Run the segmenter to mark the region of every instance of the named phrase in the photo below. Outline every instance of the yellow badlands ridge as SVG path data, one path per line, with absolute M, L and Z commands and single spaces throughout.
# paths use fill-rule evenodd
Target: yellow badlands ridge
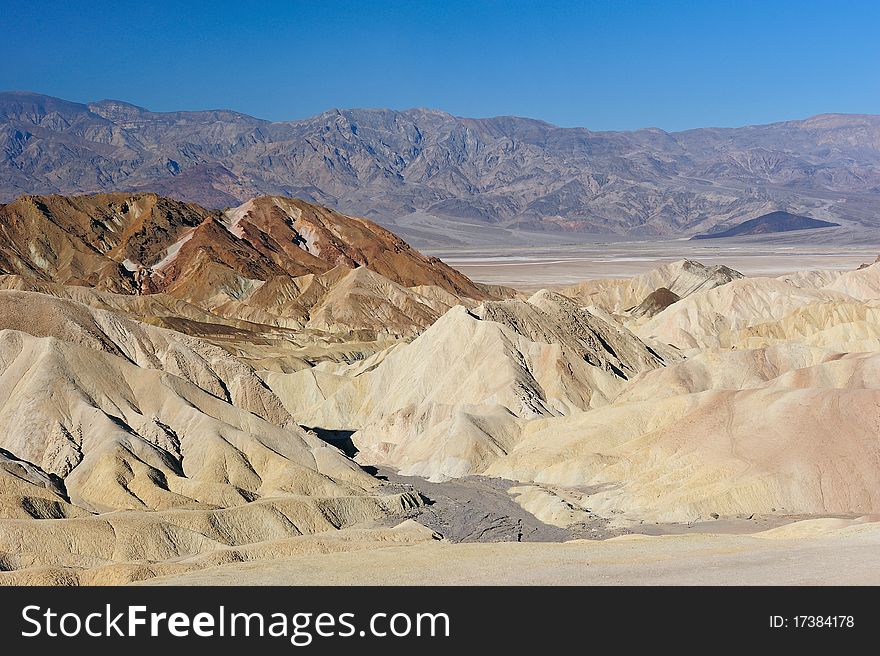
M 745 277 L 733 270 L 683 259 L 632 279 L 599 280 L 530 295 L 475 283 L 433 258 L 425 257 L 377 225 L 291 199 L 262 198 L 220 213 L 146 194 L 28 198 L 0 207 L 5 237 L 0 252 L 0 582 L 9 584 L 382 582 L 386 575 L 401 583 L 714 582 L 721 580 L 674 564 L 684 557 L 703 564 L 724 561 L 747 582 L 786 582 L 784 569 L 769 573 L 761 563 L 791 551 L 806 563 L 799 582 L 867 582 L 860 574 L 878 547 L 880 500 L 880 263 L 849 271 L 806 271 L 775 278 Z M 443 526 L 482 520 L 464 505 L 441 516 L 417 483 L 450 484 L 478 475 L 494 481 L 513 508 L 563 536 L 620 535 L 608 540 L 572 540 L 562 543 L 453 544 Z M 407 485 L 384 480 L 389 471 L 413 477 Z M 825 571 L 819 563 L 834 550 L 842 556 Z

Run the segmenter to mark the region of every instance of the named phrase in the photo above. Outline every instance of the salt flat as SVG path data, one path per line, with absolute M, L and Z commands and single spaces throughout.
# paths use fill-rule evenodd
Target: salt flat
M 451 266 L 478 282 L 507 285 L 526 290 L 568 285 L 587 279 L 630 277 L 649 271 L 663 264 L 683 259 L 697 260 L 708 265 L 725 265 L 750 276 L 776 276 L 802 270 L 821 269 L 853 269 L 866 262 L 873 262 L 880 251 L 880 246 L 869 242 L 847 245 L 831 245 L 819 242 L 790 243 L 784 239 L 765 239 L 755 241 L 695 241 L 685 240 L 663 241 L 629 241 L 547 245 L 530 247 L 516 246 L 485 246 L 477 248 L 425 249 L 427 253 L 438 256 Z

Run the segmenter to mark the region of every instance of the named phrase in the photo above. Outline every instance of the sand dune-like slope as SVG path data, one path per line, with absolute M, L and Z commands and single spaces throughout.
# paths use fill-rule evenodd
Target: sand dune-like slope
M 222 349 L 193 338 L 42 293 L 0 290 L 0 563 L 5 571 L 59 566 L 83 569 L 127 561 L 153 562 L 212 552 L 224 546 L 249 544 L 330 530 L 407 511 L 422 502 L 416 494 L 379 491 L 377 481 L 332 446 L 298 426 L 254 370 Z
M 346 362 L 366 357 L 397 341 L 398 333 L 412 334 L 420 323 L 427 323 L 447 309 L 443 289 L 423 287 L 417 297 L 427 303 L 433 289 L 438 301 L 423 306 L 421 302 L 408 303 L 408 290 L 403 290 L 401 302 L 370 295 L 384 293 L 386 284 L 396 291 L 398 286 L 382 278 L 382 284 L 364 287 L 364 301 L 351 303 L 352 308 L 364 307 L 366 311 L 345 310 L 348 300 L 344 297 L 338 302 L 344 308 L 337 314 L 342 322 L 344 313 L 351 324 L 335 323 L 328 332 L 317 328 L 303 328 L 303 319 L 296 319 L 294 313 L 303 309 L 285 295 L 286 286 L 294 284 L 287 281 L 275 288 L 274 307 L 263 311 L 244 304 L 207 310 L 165 294 L 133 295 L 110 293 L 87 287 L 64 285 L 9 275 L 0 277 L 0 289 L 35 292 L 63 299 L 194 337 L 220 347 L 240 361 L 257 368 L 278 371 L 296 371 L 326 360 Z M 382 324 L 371 318 L 374 311 L 378 314 L 398 316 L 400 322 Z M 386 302 L 390 307 L 413 308 L 412 315 L 383 309 Z M 372 275 L 364 269 L 352 271 L 343 269 L 354 276 Z M 183 339 L 175 334 L 172 339 Z
M 109 292 L 85 286 L 67 285 L 15 275 L 0 275 L 0 290 L 36 292 L 62 299 L 70 300 L 90 307 L 115 313 L 144 322 L 154 322 L 162 319 L 166 319 L 246 329 L 255 325 L 245 320 L 220 316 L 197 306 L 161 293 L 145 295 L 134 295 Z
M 284 428 L 232 405 L 173 374 L 135 365 L 123 358 L 48 338 L 37 338 L 7 329 L 0 334 L 2 404 L 0 408 L 0 446 L 47 473 L 61 477 L 73 503 L 97 511 L 125 508 L 161 508 L 189 506 L 193 501 L 222 506 L 280 493 L 334 496 L 370 488 L 374 482 L 336 450 L 287 421 Z
M 116 314 L 41 294 L 15 291 L 0 291 L 0 330 L 20 331 L 36 337 L 50 338 L 118 357 L 135 366 L 166 372 L 182 378 L 214 396 L 280 425 L 290 422 L 289 415 L 252 369 L 221 349 L 193 338 L 124 318 Z
M 566 288 L 560 291 L 584 305 L 593 305 L 609 312 L 619 314 L 627 313 L 637 307 L 651 294 L 661 288 L 673 293 L 678 298 L 683 298 L 697 292 L 714 288 L 744 277 L 738 272 L 723 266 L 707 266 L 695 261 L 685 259 L 663 265 L 644 274 L 628 279 L 610 279 L 588 280 Z
M 797 287 L 803 287 L 816 289 L 827 286 L 832 283 L 847 272 L 843 270 L 814 269 L 810 270 L 798 271 L 780 276 L 779 275 L 778 279 Z
M 827 276 L 798 276 L 793 279 L 746 278 L 692 295 L 668 307 L 634 330 L 645 339 L 654 340 L 686 349 L 714 347 L 732 348 L 755 347 L 781 340 L 808 338 L 813 343 L 843 350 L 859 350 L 851 343 L 865 342 L 872 347 L 875 334 L 870 325 L 876 324 L 876 310 L 880 297 L 880 265 L 875 265 L 840 275 L 827 284 Z M 851 325 L 852 337 L 848 339 L 845 329 L 839 326 Z M 830 330 L 834 331 L 824 336 L 820 333 Z
M 840 292 L 861 301 L 875 301 L 880 299 L 880 264 L 875 263 L 856 270 L 844 273 L 831 282 L 827 284 L 822 288 L 832 291 Z
M 791 513 L 877 513 L 880 502 L 880 395 L 880 355 L 874 352 L 843 354 L 793 341 L 786 341 L 755 350 L 708 350 L 671 366 L 641 374 L 608 406 L 572 416 L 535 421 L 523 426 L 523 437 L 507 455 L 490 464 L 485 473 L 502 477 L 565 486 L 588 486 L 584 506 L 601 513 L 618 513 L 660 521 L 686 521 L 709 516 L 780 512 Z
M 183 570 L 246 558 L 245 553 L 224 548 L 252 545 L 253 558 L 296 553 L 301 547 L 283 542 L 289 538 L 334 530 L 375 519 L 402 514 L 423 503 L 416 493 L 386 493 L 376 489 L 378 482 L 336 449 L 288 421 L 282 427 L 235 406 L 180 377 L 153 368 L 138 366 L 125 357 L 53 337 L 37 337 L 6 328 L 0 331 L 0 569 L 13 573 L 0 576 L 3 583 L 121 583 L 156 575 L 157 571 L 181 571 L 181 565 L 163 569 L 163 561 L 204 555 Z M 387 537 L 372 534 L 363 537 L 364 548 Z
M 521 438 L 509 453 L 490 464 L 483 473 L 551 486 L 577 487 L 587 493 L 577 503 L 593 512 L 660 521 L 689 521 L 697 518 L 768 513 L 877 513 L 880 500 L 880 401 L 878 383 L 880 319 L 877 286 L 880 267 L 875 265 L 838 275 L 802 274 L 775 279 L 747 278 L 692 293 L 635 328 L 643 338 L 687 348 L 687 360 L 636 376 L 608 405 L 565 417 L 544 418 L 524 425 Z
M 41 281 L 14 275 L 0 275 L 0 289 L 38 292 L 208 340 L 247 360 L 253 360 L 263 367 L 274 369 L 278 367 L 300 369 L 323 359 L 344 360 L 371 354 L 400 337 L 411 338 L 426 328 L 455 304 L 475 305 L 477 301 L 457 297 L 436 286 L 405 288 L 365 268 L 351 269 L 340 266 L 318 276 L 308 275 L 297 278 L 272 278 L 240 301 L 224 301 L 210 309 L 161 293 L 142 295 L 117 294 L 91 288 Z
M 720 335 L 719 342 L 734 348 L 756 348 L 765 344 L 792 341 L 842 352 L 880 351 L 880 303 L 876 301 L 867 302 L 849 301 L 832 301 L 811 304 L 798 308 L 779 319 L 755 324 Z
M 567 414 L 606 403 L 619 389 L 628 376 L 663 365 L 663 359 L 623 327 L 593 315 L 561 295 L 541 291 L 527 301 L 513 300 L 485 303 L 471 310 L 456 306 L 410 344 L 393 349 L 366 369 L 295 373 L 292 378 L 270 376 L 267 381 L 301 423 L 322 428 L 356 430 L 353 440 L 364 462 L 390 464 L 409 474 L 421 475 L 436 480 L 477 471 L 510 448 L 519 435 L 521 422 L 537 417 Z
M 601 513 L 622 512 L 630 517 L 658 521 L 689 521 L 714 514 L 727 516 L 760 513 L 828 513 L 877 512 L 880 507 L 879 450 L 876 437 L 880 392 L 873 389 L 815 389 L 783 390 L 772 388 L 741 391 L 714 391 L 653 401 L 617 405 L 568 418 L 536 422 L 524 428 L 524 437 L 510 453 L 487 468 L 487 474 L 569 486 L 591 486 L 595 490 L 584 502 L 591 510 Z
M 271 323 L 291 317 L 300 317 L 299 326 L 306 329 L 335 333 L 346 331 L 388 335 L 393 337 L 414 336 L 429 326 L 449 308 L 463 302 L 472 306 L 476 301 L 461 299 L 436 286 L 406 288 L 366 268 L 349 269 L 339 266 L 321 275 L 292 279 L 273 279 L 253 292 L 244 302 L 247 306 L 260 309 L 259 314 L 249 314 L 252 318 Z M 266 315 L 273 317 L 267 321 Z
M 668 368 L 645 373 L 628 386 L 614 399 L 614 403 L 657 399 L 712 390 L 744 390 L 784 384 L 788 387 L 853 388 L 874 388 L 870 378 L 870 368 L 879 362 L 872 352 L 841 353 L 795 341 L 783 341 L 767 347 L 738 350 L 712 349 L 704 351 Z M 804 381 L 796 385 L 789 381 L 797 379 Z
M 4 436 L 0 462 L 0 562 L 3 570 L 21 570 L 19 577 L 6 582 L 41 580 L 40 568 L 73 568 L 77 571 L 134 562 L 137 569 L 170 559 L 218 552 L 226 547 L 256 544 L 342 528 L 367 520 L 400 514 L 422 503 L 415 493 L 385 494 L 372 490 L 378 483 L 331 446 L 294 427 L 282 429 L 219 400 L 178 378 L 126 364 L 123 359 L 51 341 L 4 330 L 0 335 L 3 362 L 10 362 L 9 341 L 33 342 L 4 368 L 0 383 L 5 400 L 0 409 L 0 436 Z M 265 557 L 288 552 L 281 546 L 259 549 Z M 133 573 L 116 577 L 115 583 L 144 577 Z M 10 393 L 9 378 L 22 378 Z M 242 560 L 237 552 L 229 552 L 227 560 Z M 224 562 L 219 553 L 207 562 Z

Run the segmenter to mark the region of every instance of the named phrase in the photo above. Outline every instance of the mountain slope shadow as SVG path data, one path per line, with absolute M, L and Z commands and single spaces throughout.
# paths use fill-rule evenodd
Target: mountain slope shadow
M 312 427 L 301 425 L 304 430 L 313 432 L 320 439 L 337 448 L 350 458 L 354 458 L 359 451 L 353 442 L 351 438 L 355 431 L 351 430 L 339 430 L 327 429 L 319 427 Z

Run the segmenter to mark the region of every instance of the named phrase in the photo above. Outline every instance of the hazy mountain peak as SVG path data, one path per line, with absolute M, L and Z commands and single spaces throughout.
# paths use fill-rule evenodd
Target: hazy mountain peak
M 272 123 L 227 110 L 155 113 L 114 99 L 83 105 L 36 94 L 9 92 L 0 94 L 0 135 L 4 154 L 0 161 L 0 200 L 7 201 L 23 193 L 75 193 L 137 188 L 214 207 L 231 207 L 258 195 L 297 197 L 393 225 L 413 213 L 467 222 L 534 230 L 559 230 L 605 234 L 692 235 L 730 227 L 779 208 L 844 225 L 877 225 L 875 209 L 880 193 L 880 116 L 825 114 L 802 120 L 739 128 L 708 128 L 669 133 L 652 127 L 632 132 L 592 132 L 583 128 L 561 128 L 539 120 L 507 116 L 480 119 L 456 117 L 435 109 L 333 109 L 308 119 Z M 419 234 L 430 239 L 430 223 Z

